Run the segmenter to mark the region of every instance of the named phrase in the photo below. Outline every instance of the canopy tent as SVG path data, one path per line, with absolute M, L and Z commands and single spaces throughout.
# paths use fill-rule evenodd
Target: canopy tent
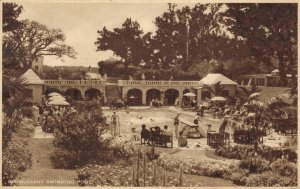
M 52 101 L 51 101 L 47 104 L 52 105 L 64 105 L 66 106 L 71 105 L 69 103 L 61 99 L 57 99 Z
M 219 82 L 220 82 L 221 85 L 237 85 L 237 83 L 228 78 L 221 74 L 215 73 L 210 73 L 208 74 L 203 78 L 199 82 L 201 86 L 206 85 L 211 86 L 209 85 L 213 85 Z

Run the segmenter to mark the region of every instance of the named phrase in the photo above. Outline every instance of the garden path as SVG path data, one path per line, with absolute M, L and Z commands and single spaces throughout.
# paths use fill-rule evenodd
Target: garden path
M 19 181 L 19 186 L 78 186 L 74 179 L 78 176 L 77 175 L 75 170 L 55 169 L 52 166 L 50 160 L 50 153 L 52 152 L 53 148 L 51 144 L 52 138 L 30 138 L 28 141 L 28 147 L 32 155 L 32 167 L 23 173 Z

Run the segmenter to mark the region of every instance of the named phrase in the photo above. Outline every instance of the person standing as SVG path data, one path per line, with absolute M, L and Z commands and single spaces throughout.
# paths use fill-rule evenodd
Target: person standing
M 175 116 L 174 121 L 175 133 L 175 137 L 178 138 L 178 134 L 179 120 L 180 113 L 179 113 Z
M 117 113 L 115 112 L 113 112 L 113 115 L 111 117 L 111 132 L 112 136 L 115 136 L 120 135 L 120 127 L 119 116 L 115 114 Z M 119 128 L 117 131 L 117 126 L 119 126 Z
M 183 133 L 182 130 L 179 134 L 178 141 L 178 147 L 187 147 L 187 141 L 186 137 L 183 136 Z
M 33 104 L 32 110 L 33 116 L 33 122 L 34 126 L 35 126 L 39 125 L 38 118 L 39 120 L 39 108 L 35 105 L 37 104 Z

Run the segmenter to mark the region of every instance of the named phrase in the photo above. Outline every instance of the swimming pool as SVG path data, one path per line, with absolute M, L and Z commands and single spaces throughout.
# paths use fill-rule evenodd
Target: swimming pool
M 173 118 L 176 116 L 177 112 L 167 107 L 165 108 L 158 108 L 160 109 L 154 108 L 135 109 L 109 110 L 103 110 L 104 116 L 108 117 L 107 118 L 108 122 L 110 122 L 110 118 L 114 111 L 119 116 L 120 124 L 120 131 L 121 135 L 126 135 L 131 133 L 131 128 L 135 128 L 138 133 L 140 133 L 142 124 L 145 124 L 147 129 L 151 127 L 158 126 L 162 128 L 165 125 L 167 125 L 170 131 L 174 133 L 174 129 Z M 218 131 L 221 121 L 220 119 L 212 119 L 204 117 L 200 120 L 199 125 L 206 130 L 209 123 L 212 130 Z M 179 119 L 183 119 L 188 121 L 193 122 L 195 114 L 189 115 L 190 113 L 181 112 Z M 179 131 L 186 125 L 180 123 L 179 127 Z

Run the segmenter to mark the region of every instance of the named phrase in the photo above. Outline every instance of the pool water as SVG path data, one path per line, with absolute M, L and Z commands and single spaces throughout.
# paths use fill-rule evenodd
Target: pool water
M 122 136 L 130 137 L 132 128 L 134 128 L 139 135 L 141 131 L 141 125 L 145 123 L 147 130 L 151 127 L 158 126 L 163 130 L 164 125 L 167 125 L 169 130 L 175 135 L 174 121 L 173 119 L 177 114 L 177 112 L 166 108 L 158 108 L 160 109 L 152 108 L 148 108 L 144 109 L 110 110 L 103 110 L 104 116 L 108 117 L 107 118 L 108 122 L 110 122 L 110 118 L 114 111 L 119 116 L 120 124 L 120 132 Z M 213 120 L 205 117 L 199 121 L 199 125 L 206 131 L 207 129 L 207 125 L 210 124 L 212 130 L 218 131 L 220 126 L 221 120 L 217 119 Z M 196 113 L 191 115 L 183 113 L 182 112 L 178 119 L 183 119 L 187 121 L 193 122 Z M 188 139 L 188 141 L 199 142 L 206 145 L 206 138 L 199 139 Z M 180 123 L 179 126 L 179 132 L 186 126 L 184 124 Z M 174 145 L 177 141 L 174 136 Z

